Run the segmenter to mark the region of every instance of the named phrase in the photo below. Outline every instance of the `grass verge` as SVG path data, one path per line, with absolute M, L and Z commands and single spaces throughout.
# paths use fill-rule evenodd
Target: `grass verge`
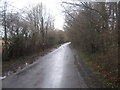
M 116 71 L 117 68 L 113 65 L 117 65 L 113 63 L 111 66 L 106 64 L 111 64 L 111 62 L 103 62 L 103 60 L 106 60 L 106 56 L 105 55 L 95 54 L 89 56 L 84 53 L 80 53 L 80 57 L 82 58 L 84 62 L 95 75 L 99 75 L 101 77 L 100 80 L 106 87 L 111 88 L 118 88 L 119 86 L 118 85 L 119 81 L 118 83 L 117 70 Z M 113 68 L 114 66 L 115 68 L 116 69 Z

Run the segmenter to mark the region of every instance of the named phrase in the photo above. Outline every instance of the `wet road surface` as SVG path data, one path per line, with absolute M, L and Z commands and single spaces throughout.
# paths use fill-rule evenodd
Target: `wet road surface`
M 74 54 L 69 46 L 70 43 L 66 43 L 62 45 L 59 48 L 48 54 L 44 56 L 39 58 L 39 60 L 38 60 L 33 64 L 31 66 L 20 72 L 7 77 L 7 78 L 3 80 L 3 88 L 86 88 L 87 86 L 84 81 L 80 74 L 78 72 L 75 63 L 74 65 L 75 57 L 74 59 Z

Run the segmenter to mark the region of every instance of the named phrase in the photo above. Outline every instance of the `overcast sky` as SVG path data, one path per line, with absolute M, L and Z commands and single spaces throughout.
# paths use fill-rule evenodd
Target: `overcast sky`
M 3 0 L 1 1 L 6 1 L 10 3 L 12 5 L 20 9 L 24 8 L 25 7 L 32 4 L 34 5 L 41 2 L 44 4 L 42 5 L 45 5 L 51 15 L 54 17 L 55 21 L 55 28 L 57 29 L 61 29 L 62 30 L 63 29 L 64 21 L 64 14 L 62 12 L 61 1 L 72 1 L 70 0 Z M 105 1 L 103 0 L 91 0 L 94 1 Z M 89 0 L 80 0 L 83 1 L 91 1 Z M 117 0 L 108 0 L 111 1 L 119 1 Z
M 44 4 L 42 5 L 45 5 L 50 14 L 54 17 L 55 21 L 55 28 L 57 29 L 61 29 L 62 30 L 63 29 L 64 21 L 64 13 L 63 15 L 62 10 L 61 3 L 60 5 L 61 0 L 7 0 L 9 3 L 17 8 L 21 9 L 29 5 L 33 4 L 34 5 L 41 2 Z

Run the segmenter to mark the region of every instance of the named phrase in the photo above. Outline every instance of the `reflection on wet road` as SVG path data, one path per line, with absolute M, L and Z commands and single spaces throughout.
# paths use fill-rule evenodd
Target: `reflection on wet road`
M 40 59 L 35 62 L 37 63 L 35 63 L 28 68 L 16 74 L 12 75 L 8 77 L 4 80 L 3 81 L 3 88 L 82 88 L 87 87 L 84 81 L 80 75 L 79 73 L 78 75 L 77 69 L 74 63 L 75 57 L 74 59 L 74 54 L 70 48 L 69 45 L 71 43 L 66 43 L 62 45 L 59 48 L 48 54 L 44 56 L 39 58 Z

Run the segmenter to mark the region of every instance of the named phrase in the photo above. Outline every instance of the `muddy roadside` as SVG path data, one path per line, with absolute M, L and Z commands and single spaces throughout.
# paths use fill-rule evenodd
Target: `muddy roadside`
M 78 70 L 78 72 L 83 78 L 85 82 L 89 88 L 106 88 L 106 87 L 101 80 L 101 77 L 98 75 L 94 73 L 95 72 L 91 70 L 90 67 L 87 66 L 84 61 L 83 58 L 80 57 L 78 53 L 75 49 L 71 47 L 74 53 L 74 57 L 75 59 L 74 63 L 76 66 Z

